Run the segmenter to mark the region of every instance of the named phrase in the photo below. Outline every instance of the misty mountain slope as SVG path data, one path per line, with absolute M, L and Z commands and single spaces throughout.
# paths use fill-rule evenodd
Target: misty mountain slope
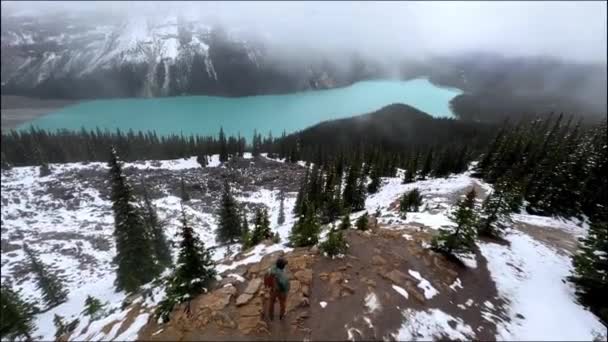
M 289 65 L 278 63 L 275 57 L 267 53 L 261 41 L 234 27 L 226 29 L 208 24 L 200 20 L 189 20 L 180 15 L 148 16 L 133 13 L 127 17 L 102 17 L 67 15 L 62 18 L 10 16 L 2 16 L 2 94 L 15 94 L 49 98 L 91 98 L 157 96 L 196 94 L 238 96 L 295 91 L 308 89 L 329 87 L 350 82 L 349 76 L 338 72 L 334 66 L 309 59 L 306 63 L 293 62 Z
M 480 252 L 476 259 L 466 260 L 467 268 L 449 271 L 435 271 L 436 256 L 428 251 L 428 238 L 440 227 L 453 224 L 448 218 L 455 202 L 473 186 L 482 198 L 492 191 L 492 186 L 470 177 L 470 172 L 402 185 L 402 169 L 396 177 L 382 178 L 380 190 L 366 199 L 365 206 L 369 213 L 380 209 L 379 228 L 369 233 L 348 232 L 358 255 L 367 257 L 358 261 L 350 258 L 325 261 L 321 255 L 314 257 L 331 275 L 347 281 L 325 283 L 320 270 L 313 273 L 309 315 L 304 324 L 320 324 L 312 331 L 349 338 L 437 339 L 448 333 L 453 338 L 469 339 L 490 334 L 488 338 L 522 340 L 551 338 L 586 340 L 603 331 L 598 319 L 577 304 L 570 284 L 561 281 L 570 271 L 569 248 L 555 243 L 555 236 L 571 241 L 586 233 L 587 225 L 576 220 L 561 220 L 522 213 L 514 217 L 515 223 L 506 236 L 511 246 L 478 241 Z M 15 167 L 2 173 L 2 278 L 20 290 L 27 300 L 40 302 L 40 296 L 23 255 L 22 243 L 26 242 L 60 275 L 69 291 L 68 302 L 36 316 L 35 335 L 51 341 L 54 335 L 53 314 L 62 315 L 66 321 L 80 319 L 69 340 L 110 340 L 161 339 L 189 332 L 176 330 L 174 324 L 200 324 L 189 320 L 177 320 L 160 326 L 151 318 L 155 307 L 163 297 L 163 290 L 154 283 L 147 287 L 149 296 L 127 298 L 125 294 L 114 290 L 115 266 L 111 263 L 114 255 L 113 222 L 106 181 L 107 169 L 104 163 L 51 164 L 53 175 L 39 177 L 37 167 Z M 214 248 L 214 255 L 223 286 L 229 282 L 241 293 L 253 279 L 253 268 L 261 269 L 281 251 L 291 254 L 292 250 L 284 245 L 295 219 L 291 214 L 298 182 L 305 170 L 301 166 L 273 161 L 263 157 L 252 159 L 248 156 L 223 166 L 214 155 L 209 166 L 203 169 L 192 159 L 128 162 L 124 168 L 131 181 L 145 177 L 169 240 L 175 244 L 179 209 L 179 178 L 185 177 L 192 200 L 184 206 L 187 214 L 206 247 L 215 246 L 216 210 L 223 175 L 233 180 L 237 199 L 251 209 L 262 205 L 269 209 L 272 230 L 279 233 L 281 240 L 279 244 L 259 245 L 243 255 L 234 255 L 225 247 Z M 397 209 L 398 198 L 415 187 L 420 189 L 423 199 L 422 209 L 403 220 Z M 81 311 L 87 294 L 107 303 L 105 315 L 93 321 Z M 492 278 L 497 292 L 483 301 L 477 286 L 488 288 L 494 285 L 473 282 L 483 269 Z M 387 267 L 394 262 L 408 262 L 404 271 L 412 277 L 410 285 L 389 267 L 383 277 L 375 273 L 378 267 Z M 286 222 L 278 226 L 278 188 L 289 193 L 285 202 Z M 348 321 L 348 326 L 334 326 L 325 315 L 336 310 L 343 313 L 336 318 Z M 358 286 L 362 273 L 374 280 L 374 286 Z M 349 296 L 333 296 L 334 290 L 346 290 L 349 285 L 355 292 Z M 227 331 L 238 335 L 245 320 Z M 545 230 L 545 240 L 532 233 L 533 228 Z M 213 327 L 209 330 L 189 329 L 190 333 L 212 333 Z M 546 313 L 546 307 L 559 307 L 555 315 Z M 247 305 L 236 308 L 244 312 L 253 308 Z M 292 284 L 295 305 L 298 288 Z M 410 260 L 407 253 L 417 253 L 417 257 Z M 350 215 L 353 223 L 361 212 Z M 293 262 L 293 272 L 302 266 Z M 383 315 L 392 315 L 389 325 Z M 227 303 L 233 307 L 236 295 Z M 481 333 L 480 327 L 492 330 Z M 373 265 L 362 264 L 373 259 Z M 360 276 L 353 274 L 360 267 Z M 571 327 L 564 333 L 562 326 Z M 529 231 L 519 227 L 525 224 Z

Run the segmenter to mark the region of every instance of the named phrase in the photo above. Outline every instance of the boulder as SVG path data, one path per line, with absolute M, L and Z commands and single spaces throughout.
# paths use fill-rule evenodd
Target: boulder
M 250 294 L 252 295 L 256 293 L 259 289 L 262 283 L 262 279 L 260 278 L 255 278 L 250 281 L 244 291 L 245 294 Z
M 342 286 L 341 297 L 342 297 L 354 294 L 355 293 L 355 289 L 352 287 L 346 284 L 343 284 Z
M 378 273 L 379 275 L 388 280 L 389 280 L 396 285 L 402 286 L 409 278 L 407 275 L 400 271 L 395 269 L 387 273 L 386 272 Z
M 259 316 L 261 315 L 263 311 L 263 307 L 261 301 L 252 301 L 252 302 L 246 305 L 241 307 L 238 309 L 238 313 L 243 317 L 248 316 Z
M 380 256 L 378 255 L 374 255 L 372 258 L 372 265 L 379 266 L 383 266 L 386 264 L 386 260 Z
M 310 269 L 306 269 L 298 271 L 295 274 L 295 278 L 299 280 L 302 284 L 310 285 L 312 280 L 312 270 Z
M 302 295 L 306 297 L 309 297 L 310 295 L 310 289 L 308 285 L 302 285 Z
M 221 311 L 217 311 L 212 313 L 211 318 L 219 327 L 226 329 L 235 329 L 237 325 L 236 324 L 231 318 L 229 315 Z
M 217 289 L 211 292 L 202 296 L 197 297 L 193 302 L 193 307 L 200 308 L 208 308 L 214 311 L 218 311 L 224 308 L 229 304 L 232 297 L 237 291 L 235 287 L 231 285 Z
M 284 255 L 284 251 L 275 251 L 275 252 L 265 255 L 260 261 L 260 262 L 253 265 L 249 268 L 248 273 L 249 274 L 258 274 L 262 272 L 264 272 L 272 266 L 273 266 L 276 261 L 280 256 Z
M 250 294 L 244 293 L 240 295 L 239 295 L 236 300 L 236 304 L 237 306 L 241 306 L 246 304 L 253 298 L 253 294 Z
M 238 330 L 245 334 L 249 334 L 253 332 L 267 332 L 267 324 L 258 316 L 246 316 L 238 318 Z

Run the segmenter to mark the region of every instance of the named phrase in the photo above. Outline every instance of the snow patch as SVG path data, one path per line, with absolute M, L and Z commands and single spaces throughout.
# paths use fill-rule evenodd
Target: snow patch
M 392 287 L 394 290 L 407 299 L 409 298 L 409 295 L 407 291 L 401 287 L 397 286 L 393 284 Z
M 380 309 L 381 307 L 380 303 L 375 293 L 371 292 L 365 297 L 365 305 L 367 308 L 369 312 L 375 312 L 375 311 Z
M 327 302 L 323 301 L 322 301 L 319 303 L 322 308 L 325 308 L 327 306 Z
M 426 299 L 430 299 L 439 293 L 431 284 L 430 282 L 422 277 L 419 272 L 411 270 L 407 270 L 409 271 L 407 272 L 419 281 L 418 287 L 422 289 L 423 289 L 424 293 Z
M 474 332 L 470 326 L 464 323 L 462 319 L 452 316 L 438 309 L 431 309 L 424 311 L 415 311 L 411 309 L 407 309 L 402 312 L 405 320 L 397 333 L 392 335 L 395 339 L 400 341 L 423 340 L 431 341 L 443 336 L 453 340 L 470 340 L 475 336 Z
M 572 284 L 563 281 L 571 272 L 572 266 L 569 258 L 559 254 L 524 233 L 513 231 L 505 237 L 510 243 L 510 247 L 489 243 L 480 243 L 480 250 L 488 261 L 488 268 L 501 296 L 509 300 L 510 304 L 507 309 L 511 323 L 500 322 L 497 326 L 497 339 L 510 340 L 593 340 L 593 331 L 605 331 L 605 328 L 597 318 L 577 302 Z M 523 319 L 518 318 L 517 314 L 523 315 Z

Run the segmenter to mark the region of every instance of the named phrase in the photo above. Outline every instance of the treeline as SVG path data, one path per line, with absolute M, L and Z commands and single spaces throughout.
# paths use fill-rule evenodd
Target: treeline
M 42 163 L 55 163 L 101 161 L 107 161 L 109 148 L 113 145 L 125 161 L 175 159 L 185 157 L 219 154 L 222 161 L 226 161 L 230 156 L 243 154 L 246 148 L 246 141 L 244 137 L 226 136 L 221 128 L 218 137 L 194 135 L 187 136 L 177 135 L 160 136 L 152 131 L 144 132 L 140 131 L 136 132 L 130 130 L 126 132 L 120 130 L 112 131 L 99 129 L 74 131 L 64 129 L 53 132 L 33 127 L 26 131 L 12 131 L 2 134 L 1 150 L 3 167 L 14 166 L 42 165 Z
M 608 182 L 606 177 L 608 157 L 606 133 L 606 122 L 592 126 L 585 126 L 579 121 L 561 115 L 543 120 L 523 121 L 515 125 L 505 124 L 496 136 L 477 166 L 478 175 L 491 183 L 504 182 L 520 193 L 526 203 L 526 208 L 529 212 L 544 215 L 557 215 L 568 217 L 584 214 L 591 217 L 597 214 L 606 205 Z
M 351 164 L 355 158 L 368 162 L 370 158 L 376 159 L 382 170 L 411 167 L 412 159 L 416 158 L 421 167 L 427 155 L 432 154 L 432 162 L 441 164 L 443 169 L 438 171 L 439 176 L 450 172 L 457 172 L 460 167 L 450 165 L 454 156 L 469 161 L 482 151 L 494 132 L 495 126 L 448 119 L 437 119 L 406 105 L 390 105 L 370 114 L 350 118 L 325 122 L 296 133 L 275 138 L 270 132 L 265 137 L 255 131 L 251 145 L 243 137 L 226 136 L 221 128 L 217 137 L 195 135 L 189 136 L 179 135 L 159 136 L 155 132 L 113 131 L 99 129 L 74 131 L 60 130 L 53 132 L 35 128 L 25 131 L 13 131 L 2 134 L 2 167 L 14 166 L 45 165 L 49 163 L 107 161 L 109 147 L 113 145 L 125 161 L 169 159 L 220 154 L 220 161 L 226 161 L 232 156 L 240 156 L 246 151 L 251 151 L 254 156 L 266 151 L 272 157 L 284 158 L 292 162 L 303 160 L 321 165 L 335 163 L 340 158 Z

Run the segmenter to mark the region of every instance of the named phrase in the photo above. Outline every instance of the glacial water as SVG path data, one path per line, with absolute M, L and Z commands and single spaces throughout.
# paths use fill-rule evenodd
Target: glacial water
M 243 97 L 190 96 L 146 99 L 140 98 L 100 100 L 87 101 L 60 109 L 22 125 L 18 129 L 26 129 L 31 125 L 48 130 L 89 128 L 136 130 L 154 130 L 160 135 L 175 133 L 211 135 L 217 135 L 221 126 L 228 135 L 239 133 L 250 141 L 254 129 L 266 136 L 270 130 L 274 136 L 280 135 L 284 130 L 288 133 L 299 130 L 323 121 L 354 116 L 371 112 L 393 103 L 402 103 L 410 105 L 435 117 L 451 117 L 452 113 L 449 106 L 449 101 L 461 92 L 456 89 L 451 89 L 435 86 L 425 79 L 415 79 L 407 81 L 379 80 L 359 82 L 347 87 L 325 90 L 310 91 L 280 95 L 267 95 Z

